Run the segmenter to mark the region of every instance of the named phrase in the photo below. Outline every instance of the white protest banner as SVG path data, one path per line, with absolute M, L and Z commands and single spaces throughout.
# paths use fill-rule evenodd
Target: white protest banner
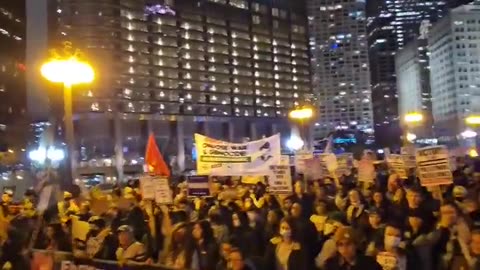
M 376 174 L 373 162 L 373 160 L 366 155 L 364 155 L 364 157 L 358 163 L 358 181 L 361 182 L 374 182 L 376 177 Z
M 447 148 L 444 146 L 432 146 L 419 149 L 417 149 L 416 154 L 416 160 L 418 168 L 418 175 L 420 179 L 422 186 L 430 186 L 447 185 L 453 183 L 453 178 L 452 173 L 450 167 L 449 154 Z
M 293 191 L 292 181 L 290 169 L 290 166 L 280 165 L 273 165 L 269 167 L 271 168 L 271 173 L 268 179 L 269 188 L 269 192 L 273 194 L 291 194 Z
M 313 152 L 309 151 L 297 151 L 299 152 L 295 153 L 294 159 L 295 169 L 296 173 L 304 173 L 306 170 L 307 166 L 306 161 L 309 160 L 313 159 Z
M 351 153 L 343 153 L 345 154 L 340 154 L 336 156 L 337 164 L 337 168 L 335 172 L 337 177 L 342 177 L 340 176 L 346 175 L 350 172 L 353 166 L 353 154 Z
M 155 192 L 154 181 L 154 177 L 149 175 L 142 175 L 144 176 L 140 177 L 140 188 L 142 196 L 143 199 L 152 200 L 156 199 L 155 198 Z
M 267 175 L 270 170 L 270 166 L 279 164 L 281 157 L 281 147 L 279 134 L 266 138 L 254 141 L 243 143 L 232 143 L 218 140 L 204 136 L 199 134 L 195 134 L 195 144 L 198 157 L 197 162 L 197 174 L 201 175 L 230 176 L 253 175 Z
M 414 168 L 416 168 L 416 160 L 415 155 L 416 157 L 415 151 L 416 151 L 414 145 L 407 145 L 409 146 L 402 147 L 401 150 L 401 155 L 403 156 L 405 165 L 407 169 Z
M 402 179 L 407 179 L 407 171 L 404 160 L 404 156 L 395 154 L 390 154 L 385 156 L 388 166 L 391 172 L 391 173 L 395 173 L 396 175 Z
M 164 177 L 160 177 L 158 176 L 153 178 L 154 186 L 155 202 L 159 204 L 170 204 L 173 202 L 172 193 L 169 186 L 168 179 Z

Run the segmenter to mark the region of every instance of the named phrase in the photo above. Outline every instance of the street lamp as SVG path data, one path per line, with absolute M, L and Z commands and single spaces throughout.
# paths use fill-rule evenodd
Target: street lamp
M 418 123 L 422 121 L 423 121 L 423 116 L 422 114 L 417 112 L 412 112 L 414 113 L 409 113 L 405 115 L 404 119 L 405 123 L 409 124 Z
M 299 140 L 294 140 L 292 137 L 289 141 L 289 142 L 293 143 L 292 147 L 288 147 L 292 149 L 295 148 L 299 145 L 299 141 L 302 141 L 301 145 L 298 150 L 304 146 L 306 144 L 303 142 L 307 142 L 307 147 L 311 144 L 308 132 L 307 133 L 308 127 L 308 121 L 310 121 L 313 116 L 314 113 L 312 108 L 308 107 L 303 107 L 289 111 L 289 118 L 295 121 L 298 121 L 300 125 L 300 129 L 301 131 Z
M 410 127 L 423 121 L 423 114 L 422 114 L 418 112 L 413 112 L 406 114 L 404 117 L 404 123 L 405 127 L 404 134 L 404 144 L 407 145 L 414 142 L 414 140 L 418 137 L 414 134 L 409 132 Z
M 313 110 L 312 109 L 307 107 L 308 108 L 304 108 L 293 110 L 289 112 L 289 116 L 291 119 L 304 120 L 312 118 L 313 114 Z
M 480 125 L 480 115 L 474 115 L 467 117 L 465 120 L 466 124 L 471 125 Z
M 95 72 L 89 63 L 80 60 L 80 54 L 79 49 L 73 52 L 71 43 L 66 42 L 61 55 L 54 51 L 52 59 L 43 64 L 41 68 L 41 73 L 48 81 L 56 83 L 62 83 L 64 90 L 64 121 L 67 147 L 70 160 L 72 178 L 75 179 L 75 159 L 74 154 L 75 148 L 72 109 L 72 86 L 77 84 L 90 83 L 94 80 Z

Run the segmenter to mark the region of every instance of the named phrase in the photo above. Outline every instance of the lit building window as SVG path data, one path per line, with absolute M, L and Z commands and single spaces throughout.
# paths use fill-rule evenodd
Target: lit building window
M 134 68 L 132 67 L 129 68 L 129 73 L 134 73 Z
M 91 104 L 91 110 L 94 111 L 99 111 L 100 107 L 99 109 L 99 104 L 96 102 L 95 102 Z
M 191 67 L 190 63 L 188 61 L 185 65 L 186 70 L 187 69 L 190 69 Z

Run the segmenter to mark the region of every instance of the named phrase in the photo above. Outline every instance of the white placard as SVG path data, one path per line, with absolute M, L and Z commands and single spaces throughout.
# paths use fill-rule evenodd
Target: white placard
M 416 154 L 416 160 L 418 168 L 418 176 L 420 179 L 422 186 L 430 186 L 447 185 L 453 183 L 453 176 L 450 167 L 450 163 L 448 149 L 444 146 L 433 146 L 417 149 Z
M 158 204 L 170 204 L 173 202 L 172 193 L 169 186 L 168 179 L 164 177 L 155 177 L 153 180 L 154 183 L 155 201 Z
M 302 151 L 301 153 L 300 151 L 296 153 L 294 158 L 295 166 L 296 173 L 305 173 L 307 166 L 306 162 L 309 160 L 313 159 L 313 152 L 307 152 Z
M 396 175 L 402 179 L 406 179 L 408 178 L 407 174 L 407 170 L 405 164 L 404 156 L 395 154 L 389 154 L 391 155 L 386 155 L 386 160 L 388 165 L 391 172 L 391 173 L 395 173 Z
M 140 187 L 142 195 L 142 198 L 148 200 L 154 200 L 155 198 L 155 188 L 154 177 L 153 177 L 149 175 L 145 175 L 140 178 Z
M 291 194 L 293 191 L 292 181 L 290 169 L 290 166 L 278 165 L 274 165 L 270 167 L 272 172 L 268 178 L 269 192 L 273 194 Z

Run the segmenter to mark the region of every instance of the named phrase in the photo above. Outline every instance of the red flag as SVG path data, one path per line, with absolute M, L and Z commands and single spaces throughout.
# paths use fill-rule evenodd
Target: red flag
M 170 176 L 170 171 L 167 165 L 164 160 L 162 155 L 159 150 L 152 132 L 149 137 L 146 149 L 145 158 L 145 163 L 147 167 L 148 172 L 156 175 L 169 176 Z

